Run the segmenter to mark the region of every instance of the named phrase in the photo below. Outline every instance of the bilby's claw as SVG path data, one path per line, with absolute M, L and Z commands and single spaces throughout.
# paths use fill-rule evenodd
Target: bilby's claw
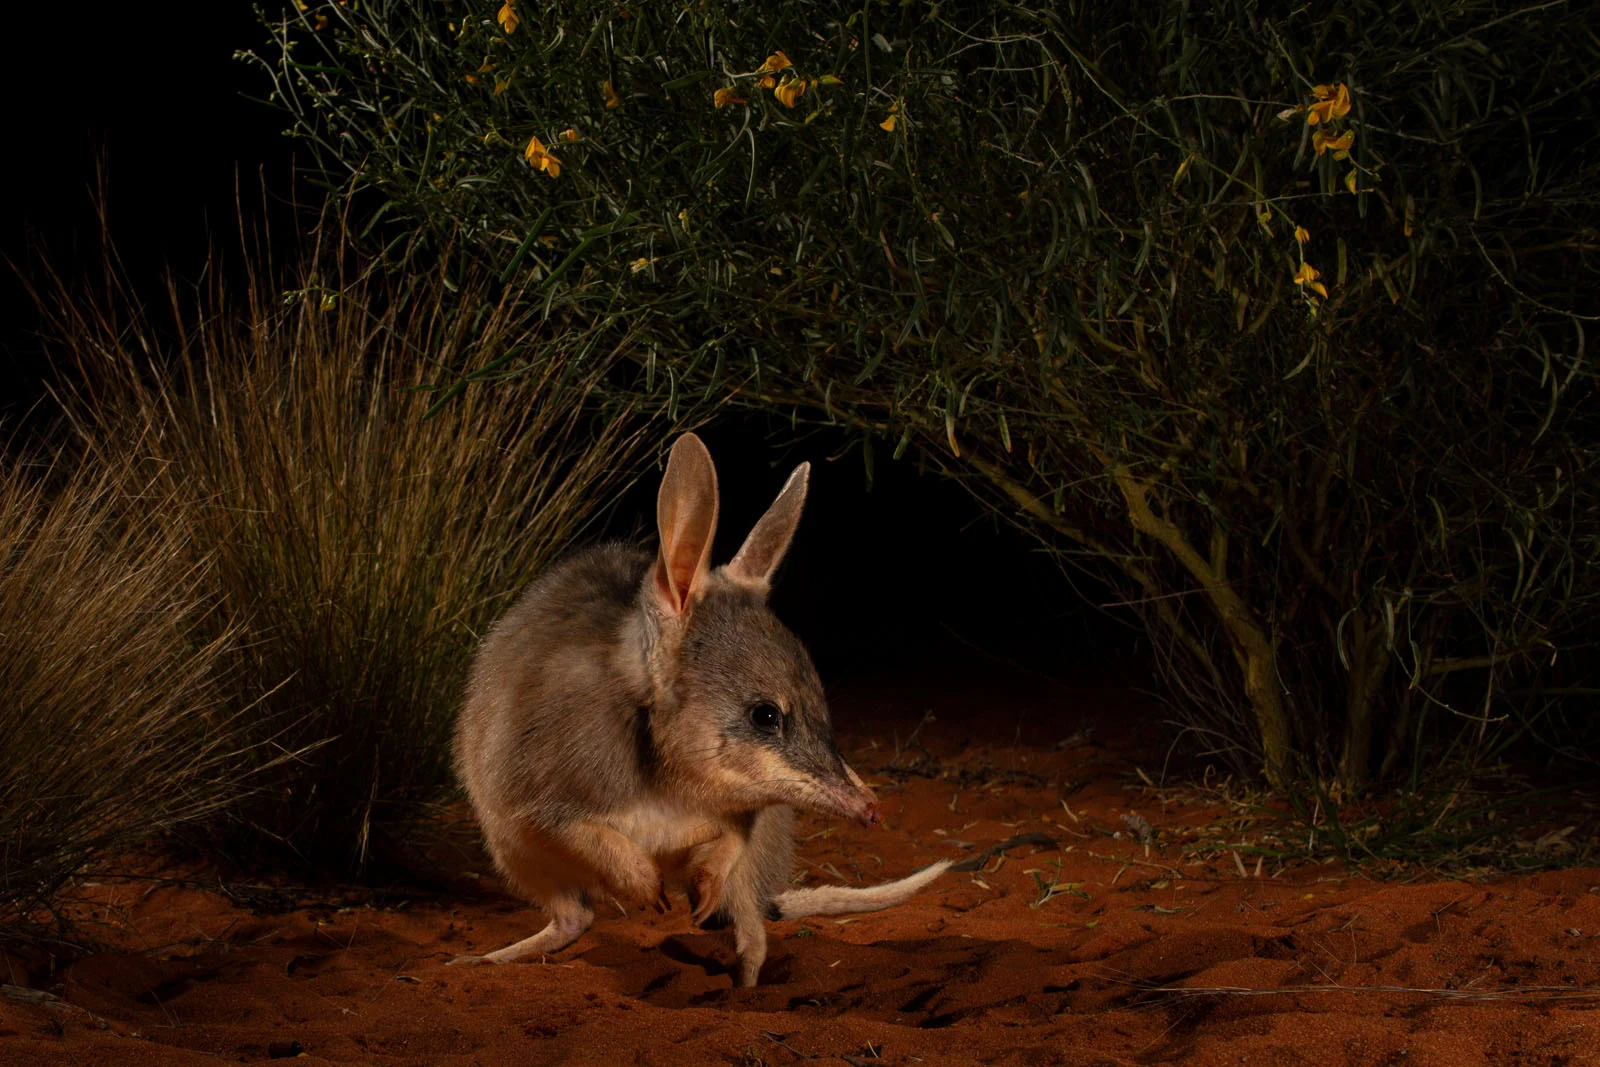
M 705 868 L 700 868 L 694 871 L 690 881 L 690 898 L 693 906 L 692 919 L 696 925 L 702 925 L 713 916 L 722 904 L 723 880 Z

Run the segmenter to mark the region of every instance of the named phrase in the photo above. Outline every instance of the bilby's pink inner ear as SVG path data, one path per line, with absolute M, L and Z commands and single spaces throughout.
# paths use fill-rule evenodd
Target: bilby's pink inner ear
M 654 571 L 654 591 L 663 609 L 674 616 L 683 614 L 704 584 L 709 568 L 709 557 L 717 523 L 718 495 L 716 472 L 709 453 L 696 435 L 686 432 L 673 445 L 658 495 L 657 513 L 660 548 Z
M 809 463 L 802 463 L 794 470 L 774 502 L 756 524 L 735 556 L 726 569 L 728 576 L 744 584 L 765 589 L 792 541 L 806 497 L 809 474 Z

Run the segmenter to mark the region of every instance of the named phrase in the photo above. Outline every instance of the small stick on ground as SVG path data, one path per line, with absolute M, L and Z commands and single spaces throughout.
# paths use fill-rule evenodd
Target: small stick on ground
M 952 865 L 951 871 L 974 871 L 981 870 L 992 856 L 1003 853 L 1012 848 L 1027 844 L 1037 845 L 1043 848 L 1051 848 L 1058 847 L 1058 842 L 1047 835 L 1037 832 L 1031 832 L 1012 837 Z

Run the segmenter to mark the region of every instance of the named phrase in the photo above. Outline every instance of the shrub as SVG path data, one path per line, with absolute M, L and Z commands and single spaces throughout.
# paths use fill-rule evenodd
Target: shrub
M 255 59 L 333 181 L 386 216 L 422 222 L 543 292 L 546 320 L 600 339 L 624 333 L 671 400 L 736 383 L 745 403 L 839 422 L 859 437 L 869 473 L 880 448 L 917 451 L 1062 554 L 1120 584 L 1153 639 L 1169 692 L 1187 727 L 1216 750 L 1276 781 L 1328 776 L 1344 793 L 1420 764 L 1427 739 L 1503 743 L 1514 689 L 1547 711 L 1544 691 L 1597 633 L 1592 565 L 1600 548 L 1600 415 L 1587 343 L 1600 189 L 1600 120 L 1590 87 L 1600 48 L 1579 5 L 1515 6 L 1492 0 L 1361 1 L 1321 15 L 1290 5 L 940 3 L 619 5 L 607 1 L 373 0 L 358 7 L 324 3 L 272 24 L 274 48 Z
M 448 793 L 452 782 L 449 735 L 475 640 L 530 577 L 591 520 L 648 455 L 642 424 L 627 407 L 583 406 L 609 360 L 521 332 L 520 291 L 491 293 L 480 274 L 386 275 L 363 267 L 341 249 L 316 252 L 280 282 L 262 265 L 240 293 L 219 281 L 192 299 L 174 289 L 172 322 L 156 323 L 118 296 L 54 301 L 58 360 L 73 370 L 66 406 L 82 438 L 98 457 L 117 457 L 130 437 L 164 505 L 152 519 L 147 498 L 122 500 L 129 515 L 155 522 L 192 565 L 209 559 L 204 588 L 220 609 L 203 621 L 215 632 L 238 629 L 226 656 L 232 706 L 249 712 L 256 790 L 213 827 L 217 844 L 237 858 L 350 873 L 373 858 L 396 860 L 401 830 Z M 429 384 L 445 365 L 486 367 L 515 358 L 528 360 L 517 380 L 464 391 L 431 418 Z
M 222 703 L 217 682 L 232 640 L 206 592 L 208 561 L 188 555 L 176 532 L 155 520 L 156 511 L 170 503 L 165 489 L 119 467 L 78 467 L 62 457 L 38 470 L 10 455 L 0 466 L 0 934 L 41 933 L 35 922 L 59 902 L 60 891 L 91 864 L 111 862 L 117 853 L 186 822 L 216 814 L 240 793 L 241 731 Z M 142 511 L 124 516 L 117 506 L 126 499 L 143 499 Z

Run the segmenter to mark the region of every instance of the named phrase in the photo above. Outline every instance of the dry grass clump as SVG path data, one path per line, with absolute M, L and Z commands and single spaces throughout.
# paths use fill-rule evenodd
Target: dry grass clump
M 196 622 L 207 641 L 231 627 L 242 634 L 226 651 L 232 707 L 248 707 L 258 789 L 215 828 L 214 844 L 233 857 L 350 873 L 378 856 L 394 859 L 400 829 L 446 795 L 452 782 L 448 739 L 472 647 L 487 624 L 634 474 L 648 449 L 631 409 L 587 404 L 613 359 L 528 336 L 524 293 L 496 288 L 492 279 L 363 271 L 344 250 L 314 255 L 281 282 L 262 271 L 239 293 L 215 284 L 188 307 L 175 292 L 171 320 L 158 326 L 121 297 L 58 302 L 59 347 L 81 382 L 64 401 L 76 428 L 96 456 L 115 457 L 130 439 L 163 504 L 157 517 L 146 500 L 127 498 L 125 508 L 159 525 L 188 566 L 210 557 L 204 585 L 220 610 Z M 434 412 L 429 383 L 478 368 L 516 370 L 517 378 L 490 388 L 470 387 Z
M 173 502 L 170 487 L 118 467 L 72 467 L 63 459 L 35 469 L 8 457 L 0 466 L 0 933 L 36 932 L 70 881 L 92 861 L 184 822 L 216 813 L 238 794 L 239 722 L 225 711 L 216 682 L 231 649 L 230 626 L 212 607 L 207 556 L 189 551 L 181 530 L 156 519 Z

